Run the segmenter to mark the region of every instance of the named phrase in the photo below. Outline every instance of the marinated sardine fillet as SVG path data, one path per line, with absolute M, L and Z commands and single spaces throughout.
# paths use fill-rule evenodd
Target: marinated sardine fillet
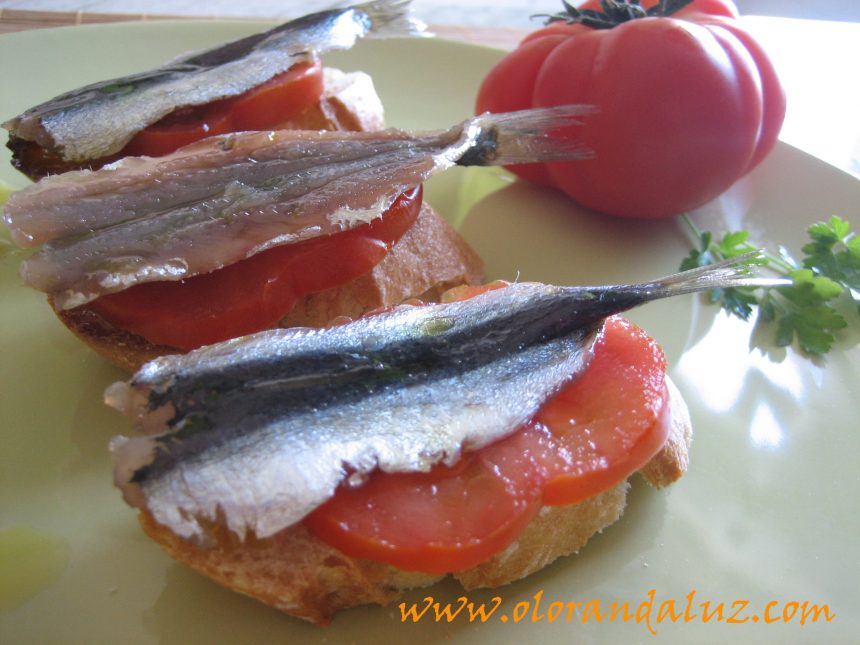
M 24 283 L 50 295 L 56 308 L 68 309 L 142 282 L 176 280 L 215 270 L 272 247 L 344 231 L 379 217 L 399 195 L 439 171 L 458 165 L 490 165 L 577 158 L 586 155 L 574 138 L 549 136 L 554 130 L 575 124 L 585 108 L 566 106 L 496 115 L 480 115 L 446 130 L 415 134 L 393 129 L 376 132 L 317 132 L 295 131 L 247 132 L 208 138 L 161 158 L 128 158 L 97 171 L 77 171 L 49 177 L 13 195 L 5 207 L 4 220 L 18 246 L 44 246 L 21 265 Z
M 329 10 L 302 17 L 267 31 L 200 52 L 192 53 L 153 70 L 96 83 L 64 94 L 32 108 L 3 124 L 13 137 L 36 143 L 59 154 L 64 160 L 76 162 L 105 157 L 120 151 L 135 134 L 178 108 L 207 104 L 217 100 L 239 95 L 297 64 L 329 50 L 350 48 L 359 38 L 367 36 L 402 36 L 421 32 L 425 26 L 409 16 L 409 0 L 379 0 L 346 8 Z
M 116 482 L 129 503 L 146 511 L 182 538 L 205 538 L 204 525 L 219 521 L 238 536 L 268 537 L 294 524 L 331 497 L 342 482 L 357 484 L 377 468 L 387 472 L 427 471 L 436 463 L 454 464 L 462 451 L 478 448 L 507 435 L 533 416 L 547 399 L 587 367 L 604 317 L 656 299 L 700 290 L 761 283 L 724 264 L 688 272 L 645 284 L 604 287 L 557 287 L 530 283 L 516 284 L 459 302 L 421 306 L 405 306 L 328 329 L 273 330 L 203 348 L 182 356 L 163 357 L 145 365 L 130 382 L 114 384 L 106 394 L 106 402 L 132 417 L 145 436 L 116 438 L 112 443 Z

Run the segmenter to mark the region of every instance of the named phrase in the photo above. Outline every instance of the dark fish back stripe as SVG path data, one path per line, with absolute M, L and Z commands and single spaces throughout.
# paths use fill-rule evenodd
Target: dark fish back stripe
M 151 393 L 150 405 L 153 409 L 169 403 L 177 412 L 170 426 L 182 426 L 189 414 L 221 419 L 248 407 L 240 405 L 241 399 L 252 395 L 256 407 L 267 412 L 269 417 L 297 414 L 352 402 L 395 388 L 414 387 L 474 370 L 506 357 L 570 336 L 575 336 L 584 341 L 607 315 L 635 306 L 642 298 L 636 294 L 604 294 L 571 288 L 554 294 L 542 294 L 536 304 L 531 298 L 513 310 L 501 311 L 490 319 L 474 326 L 451 320 L 450 328 L 435 334 L 432 328 L 450 324 L 441 316 L 424 321 L 425 333 L 406 342 L 367 348 L 356 346 L 296 355 L 283 359 L 258 358 L 233 365 L 222 371 L 196 376 L 177 375 L 168 389 Z M 173 438 L 180 439 L 199 428 L 200 424 L 192 423 L 172 434 Z M 211 402 L 200 412 L 200 400 Z

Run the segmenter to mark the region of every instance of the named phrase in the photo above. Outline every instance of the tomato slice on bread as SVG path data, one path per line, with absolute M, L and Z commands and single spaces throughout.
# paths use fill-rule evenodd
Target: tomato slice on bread
M 332 499 L 305 519 L 305 525 L 320 538 L 348 555 L 389 563 L 403 570 L 439 574 L 468 568 L 487 559 L 515 540 L 540 508 L 539 472 L 517 437 L 511 437 L 484 449 L 464 455 L 454 466 L 437 465 L 428 473 L 375 473 L 362 487 L 341 487 Z
M 619 483 L 645 465 L 666 442 L 669 426 L 664 354 L 658 344 L 639 328 L 621 317 L 608 319 L 603 338 L 598 343 L 595 356 L 585 373 L 544 405 L 532 422 L 549 430 L 564 449 L 555 462 L 546 461 L 549 474 L 543 485 L 543 502 L 549 505 L 565 505 L 579 502 Z
M 322 64 L 318 60 L 299 64 L 238 96 L 224 99 L 204 105 L 179 108 L 137 134 L 122 150 L 120 156 L 160 156 L 168 154 L 183 146 L 213 135 L 239 131 L 277 129 L 280 124 L 295 118 L 318 102 L 323 90 Z
M 542 506 L 577 503 L 612 487 L 646 464 L 663 446 L 670 430 L 665 377 L 665 357 L 656 342 L 634 325 L 618 317 L 608 319 L 588 370 L 547 402 L 535 418 L 504 439 L 465 455 L 453 466 L 435 466 L 430 473 L 374 473 L 363 486 L 341 486 L 333 498 L 305 518 L 305 525 L 319 538 L 351 556 L 385 562 L 406 570 L 437 574 L 466 569 L 478 565 L 513 542 Z M 471 297 L 477 291 L 473 288 L 457 293 L 455 297 Z
M 389 249 L 413 226 L 422 205 L 422 190 L 419 186 L 399 196 L 388 210 L 375 220 L 344 232 L 272 248 L 218 270 L 179 281 L 142 283 L 120 292 L 100 297 L 86 306 L 114 325 L 141 336 L 152 343 L 186 350 L 274 327 L 293 307 L 297 300 L 311 293 L 342 285 L 369 271 L 383 260 Z

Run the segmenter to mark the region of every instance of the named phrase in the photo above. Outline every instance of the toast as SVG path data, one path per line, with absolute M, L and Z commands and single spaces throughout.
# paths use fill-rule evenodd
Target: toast
M 318 539 L 299 523 L 267 539 L 246 538 L 243 542 L 221 525 L 209 527 L 208 533 L 216 540 L 214 546 L 204 547 L 178 537 L 169 529 L 159 524 L 145 511 L 138 516 L 143 530 L 163 547 L 171 557 L 204 574 L 223 586 L 255 598 L 293 616 L 318 624 L 328 624 L 339 610 L 366 604 L 388 604 L 409 589 L 433 584 L 444 577 L 404 571 L 387 564 L 350 557 Z M 566 506 L 544 506 L 514 543 L 488 560 L 472 568 L 452 574 L 466 590 L 504 585 L 534 573 L 561 557 L 578 552 L 592 537 L 619 519 L 624 510 L 629 483 L 625 481 L 582 502 Z M 639 472 L 652 485 L 659 488 L 669 485 L 683 475 L 687 468 L 692 431 L 689 413 L 680 393 L 667 377 L 671 423 L 667 443 Z

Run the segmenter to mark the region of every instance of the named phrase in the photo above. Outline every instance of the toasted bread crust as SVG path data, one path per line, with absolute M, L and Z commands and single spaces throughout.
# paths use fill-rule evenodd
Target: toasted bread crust
M 319 624 L 327 624 L 340 609 L 371 603 L 386 604 L 396 599 L 407 589 L 429 585 L 439 580 L 440 576 L 402 571 L 390 565 L 348 556 L 318 539 L 300 523 L 264 540 L 251 538 L 241 541 L 221 525 L 210 527 L 215 546 L 204 547 L 182 539 L 144 512 L 138 516 L 143 529 L 175 559 L 208 576 L 221 585 L 258 599 L 291 615 Z M 544 507 L 512 545 L 483 563 L 452 575 L 467 589 L 505 585 L 533 573 L 560 557 L 577 552 L 594 535 L 621 517 L 626 501 L 627 481 L 615 487 L 577 504 L 566 506 Z M 668 380 L 671 427 L 666 446 L 640 471 L 654 486 L 665 486 L 686 471 L 691 432 L 689 414 L 679 392 Z
M 680 392 L 668 376 L 666 380 L 670 404 L 669 413 L 671 413 L 669 435 L 667 441 L 660 453 L 650 460 L 648 464 L 639 471 L 648 482 L 657 489 L 662 488 L 680 479 L 687 470 L 689 463 L 689 450 L 692 440 L 692 424 L 689 411 Z
M 49 295 L 48 301 L 61 322 L 81 340 L 97 353 L 122 370 L 129 372 L 135 372 L 145 363 L 159 356 L 180 353 L 180 350 L 167 346 L 152 344 L 142 337 L 117 327 L 106 320 L 97 313 L 85 307 L 68 310 L 58 310 Z
M 395 305 L 411 298 L 435 300 L 443 290 L 461 284 L 478 284 L 482 278 L 482 263 L 470 246 L 430 206 L 424 205 L 414 225 L 394 246 L 380 263 L 369 272 L 342 286 L 311 294 L 298 303 L 280 323 L 282 327 L 304 326 L 322 327 L 338 316 L 356 317 L 373 309 Z M 178 349 L 161 345 L 153 345 L 140 336 L 116 327 L 85 306 L 70 310 L 54 310 L 61 321 L 80 339 L 98 353 L 123 370 L 134 372 L 144 363 L 162 355 L 181 353 Z

